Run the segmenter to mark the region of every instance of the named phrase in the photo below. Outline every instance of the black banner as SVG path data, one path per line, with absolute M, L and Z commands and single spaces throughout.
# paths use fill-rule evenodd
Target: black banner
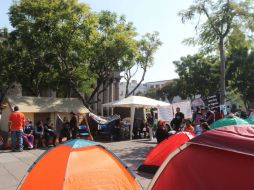
M 212 110 L 214 110 L 218 108 L 220 108 L 220 95 L 218 94 L 216 95 L 209 96 L 202 98 L 206 106 L 207 107 L 208 107 Z

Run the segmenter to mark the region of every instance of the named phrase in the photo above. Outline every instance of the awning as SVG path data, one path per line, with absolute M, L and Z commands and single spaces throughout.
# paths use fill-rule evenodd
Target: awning
M 13 97 L 15 96 L 9 96 L 8 95 L 7 100 L 12 108 L 16 105 L 17 106 L 18 106 L 21 112 L 28 113 L 43 113 L 54 112 L 67 113 L 71 112 L 80 113 L 89 113 L 89 111 L 82 103 L 78 98 L 62 98 L 42 97 L 37 97 L 19 96 Z

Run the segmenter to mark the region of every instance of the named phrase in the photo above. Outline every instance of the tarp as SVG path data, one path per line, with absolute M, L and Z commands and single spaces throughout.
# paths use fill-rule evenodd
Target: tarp
M 179 190 L 186 190 L 184 189 L 193 190 L 223 190 L 227 189 L 234 190 L 244 189 L 245 190 L 252 190 L 253 188 L 254 155 L 254 129 L 249 125 L 245 127 L 237 126 L 228 126 L 208 131 L 197 137 L 192 139 L 169 155 L 160 168 L 154 177 L 148 189 L 159 190 L 166 190 L 170 189 Z
M 169 154 L 175 150 L 175 149 L 180 147 L 183 144 L 191 139 L 195 136 L 195 134 L 187 132 L 180 132 L 178 133 L 177 133 L 164 140 L 152 149 L 150 151 L 147 155 L 145 160 L 142 165 L 137 169 L 140 171 L 150 173 L 155 173 Z
M 19 106 L 20 110 L 24 113 L 40 113 L 44 112 L 51 113 L 55 112 L 68 113 L 72 112 L 79 113 L 89 113 L 89 111 L 82 103 L 78 98 L 63 98 L 43 97 L 38 97 L 18 96 L 8 96 L 7 100 L 10 104 L 12 107 L 16 105 Z
M 240 118 L 235 116 L 227 116 L 212 123 L 210 126 L 212 129 L 216 128 L 225 127 L 223 126 L 238 125 L 244 125 L 249 124 L 248 122 L 243 119 Z
M 139 188 L 135 180 L 134 176 L 120 160 L 120 159 L 107 149 L 91 141 L 81 140 L 71 140 L 50 150 L 40 157 L 30 169 L 28 174 L 21 185 L 20 190 L 28 190 L 32 189 L 41 190 L 51 189 L 58 190 L 73 190 L 80 189 L 84 190 L 99 189 L 112 190 L 112 189 L 135 190 Z

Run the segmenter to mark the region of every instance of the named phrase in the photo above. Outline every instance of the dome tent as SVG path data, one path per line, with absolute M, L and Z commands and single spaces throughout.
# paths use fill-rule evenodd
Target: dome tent
M 91 141 L 77 139 L 75 140 L 68 141 L 54 148 L 49 150 L 38 159 L 33 166 L 29 169 L 28 173 L 20 187 L 21 190 L 32 189 L 44 190 L 47 189 L 62 190 L 82 189 L 86 190 L 91 189 L 112 189 L 135 190 L 139 188 L 135 180 L 134 176 L 120 160 L 120 159 L 111 152 L 102 146 Z
M 177 148 L 178 148 L 183 144 L 191 139 L 195 136 L 195 134 L 187 132 L 179 132 L 169 137 L 161 142 L 156 146 L 152 149 L 150 151 L 147 155 L 145 160 L 141 166 L 139 166 L 138 170 L 143 172 L 152 173 L 156 173 L 156 172 L 163 162 L 171 152 L 172 152 Z
M 154 177 L 148 189 L 157 190 L 171 189 L 180 190 L 186 189 L 191 190 L 204 190 L 202 189 L 211 190 L 223 190 L 228 189 L 235 190 L 242 189 L 249 190 L 253 189 L 252 175 L 254 168 L 254 129 L 250 126 L 240 127 L 242 126 L 228 126 L 208 131 L 186 143 L 169 155 L 160 168 Z

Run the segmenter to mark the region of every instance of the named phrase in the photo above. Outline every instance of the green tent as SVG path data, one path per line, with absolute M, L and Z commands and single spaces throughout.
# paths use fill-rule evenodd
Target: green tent
M 211 129 L 220 128 L 220 127 L 234 125 L 249 124 L 248 122 L 243 119 L 240 118 L 235 116 L 229 116 L 225 117 L 221 119 L 214 122 L 210 125 Z
M 244 120 L 247 121 L 249 124 L 254 125 L 254 116 L 250 116 L 252 117 L 248 117 L 248 118 Z

